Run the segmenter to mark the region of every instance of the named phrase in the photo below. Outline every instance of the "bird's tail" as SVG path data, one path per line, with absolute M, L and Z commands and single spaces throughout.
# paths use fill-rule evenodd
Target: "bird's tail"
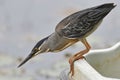
M 107 3 L 100 5 L 95 8 L 109 8 L 113 9 L 116 5 L 113 4 L 115 3 Z
M 105 17 L 116 5 L 113 4 L 115 3 L 108 3 L 95 7 L 95 11 L 97 11 L 90 15 L 92 15 L 96 17 L 102 16 L 101 17 L 101 18 Z
M 26 60 L 24 60 L 20 63 L 18 67 L 20 67 L 24 64 L 29 60 L 35 56 L 39 54 L 37 53 L 42 53 L 42 50 L 39 50 L 39 46 L 40 48 L 44 42 L 45 41 L 49 38 L 47 37 L 43 39 L 38 42 L 32 50 L 31 53 L 27 56 L 28 57 L 24 59 Z
M 91 22 L 95 22 L 96 23 L 103 19 L 116 5 L 113 4 L 115 3 L 108 3 L 104 4 L 94 7 L 88 9 L 88 21 Z

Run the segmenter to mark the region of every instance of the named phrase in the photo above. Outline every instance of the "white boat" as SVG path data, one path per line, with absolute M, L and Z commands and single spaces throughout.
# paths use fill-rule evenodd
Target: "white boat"
M 62 73 L 60 76 L 60 80 L 120 80 L 120 42 L 117 43 L 117 44 L 110 48 L 106 49 L 96 50 L 92 50 L 87 54 L 85 56 L 86 59 L 83 59 L 76 61 L 74 65 L 75 66 L 74 70 L 75 68 L 75 73 L 73 77 L 71 79 L 70 74 L 68 77 L 68 71 L 69 69 L 63 72 Z

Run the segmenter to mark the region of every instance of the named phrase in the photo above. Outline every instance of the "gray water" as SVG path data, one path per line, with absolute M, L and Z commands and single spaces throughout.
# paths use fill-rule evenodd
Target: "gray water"
M 77 44 L 61 52 L 57 53 L 49 53 L 40 55 L 31 60 L 23 66 L 22 67 L 18 69 L 17 66 L 20 62 L 22 58 L 23 59 L 29 54 L 31 50 L 37 42 L 41 39 L 54 32 L 55 26 L 64 18 L 74 12 L 90 7 L 98 5 L 105 3 L 113 2 L 113 3 L 117 4 L 117 7 L 111 11 L 109 15 L 107 15 L 100 26 L 93 34 L 88 37 L 88 41 L 91 45 L 93 50 L 94 49 L 99 49 L 106 48 L 110 47 L 119 41 L 120 41 L 120 12 L 120 1 L 118 0 L 0 0 L 0 55 L 2 55 L 0 58 L 0 80 L 29 80 L 54 80 L 58 79 L 59 73 L 66 68 L 69 67 L 68 64 L 67 59 L 64 55 L 68 53 L 71 55 L 76 52 L 84 48 L 84 46 L 80 43 Z

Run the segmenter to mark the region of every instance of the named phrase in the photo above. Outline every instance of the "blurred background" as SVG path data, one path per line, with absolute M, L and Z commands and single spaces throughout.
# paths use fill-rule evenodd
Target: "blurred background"
M 87 38 L 88 42 L 92 45 L 92 49 L 99 49 L 108 48 L 120 41 L 120 1 L 118 0 L 0 0 L 0 80 L 59 80 L 59 76 L 60 72 L 69 67 L 68 61 L 69 57 L 80 50 L 84 49 L 84 47 L 80 42 L 68 48 L 61 52 L 55 53 L 50 53 L 42 54 L 32 59 L 24 65 L 22 67 L 18 68 L 17 67 L 24 58 L 29 54 L 31 50 L 37 42 L 41 39 L 54 32 L 54 30 L 56 26 L 62 19 L 71 14 L 77 11 L 91 7 L 106 3 L 110 3 L 111 2 L 117 4 L 117 7 L 112 10 L 104 19 L 102 23 L 96 31 L 91 35 Z

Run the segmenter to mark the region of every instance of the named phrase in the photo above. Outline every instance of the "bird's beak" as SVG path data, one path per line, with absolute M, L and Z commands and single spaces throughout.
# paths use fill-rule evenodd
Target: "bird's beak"
M 32 51 L 20 64 L 18 67 L 20 67 L 24 64 L 29 60 L 35 56 L 40 52 L 38 50 L 37 52 L 35 51 L 36 52 Z

